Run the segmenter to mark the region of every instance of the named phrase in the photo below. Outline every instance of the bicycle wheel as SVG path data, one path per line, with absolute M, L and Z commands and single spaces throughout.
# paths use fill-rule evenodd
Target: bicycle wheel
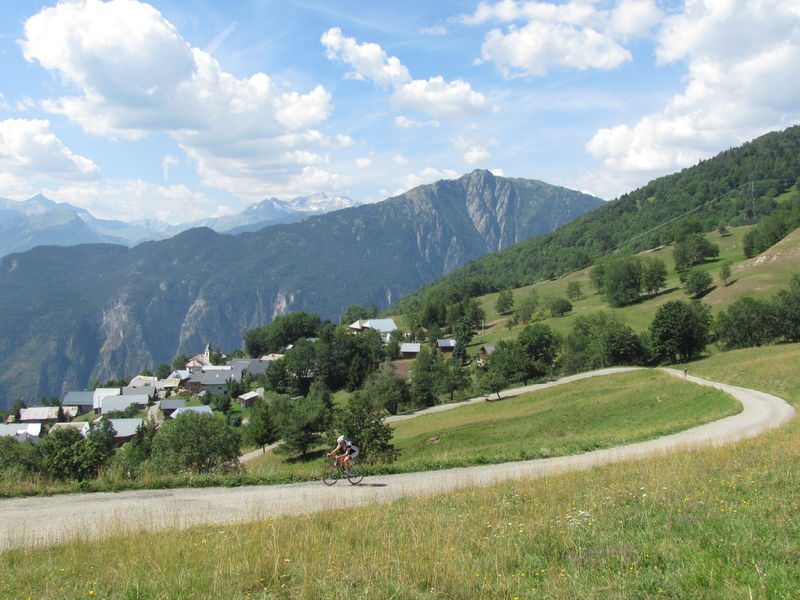
M 323 466 L 322 479 L 326 485 L 331 486 L 335 484 L 341 476 L 341 472 L 337 465 L 326 464 L 328 465 Z
M 361 473 L 359 469 L 355 464 L 351 464 L 347 478 L 351 485 L 356 485 L 360 483 L 364 477 Z

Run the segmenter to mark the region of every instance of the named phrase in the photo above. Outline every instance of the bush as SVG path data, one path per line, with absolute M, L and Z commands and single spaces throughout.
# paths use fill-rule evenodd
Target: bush
M 531 374 L 535 377 L 540 377 L 548 374 L 553 371 L 557 356 L 562 344 L 561 337 L 545 324 L 535 324 L 525 327 L 518 337 L 517 342 L 526 354 L 531 362 Z
M 780 333 L 784 340 L 788 342 L 800 342 L 800 274 L 796 274 L 792 278 L 789 290 L 781 290 L 774 299 L 775 318 L 780 325 Z
M 548 303 L 550 312 L 553 317 L 560 317 L 572 311 L 573 307 L 571 303 L 566 298 L 558 297 L 550 299 Z
M 164 423 L 155 435 L 152 442 L 152 461 L 159 471 L 171 473 L 185 472 L 194 473 L 210 473 L 224 463 L 238 458 L 240 439 L 239 432 L 223 421 L 211 415 L 195 413 L 185 413 Z
M 276 399 L 273 403 L 274 415 L 283 443 L 281 447 L 282 452 L 291 453 L 306 456 L 310 448 L 322 438 L 321 433 L 330 429 L 332 417 L 331 400 L 330 393 L 320 382 L 314 382 L 307 396 L 288 400 L 284 398 Z
M 392 444 L 393 429 L 384 419 L 386 412 L 380 402 L 361 391 L 357 391 L 336 418 L 336 433 L 332 433 L 331 437 L 335 437 L 339 431 L 349 439 L 359 448 L 361 460 L 372 463 L 394 461 L 398 453 Z
M 701 234 L 697 233 L 693 233 L 686 236 L 683 241 L 677 243 L 673 251 L 676 271 L 685 271 L 692 267 L 703 262 L 707 259 L 719 256 L 719 247 L 708 240 Z
M 109 434 L 113 443 L 113 431 L 108 420 L 103 420 L 104 425 L 97 426 L 93 425 L 87 438 L 83 438 L 80 433 L 73 429 L 60 429 L 53 431 L 38 445 L 42 458 L 42 466 L 45 473 L 56 479 L 86 480 L 96 477 L 99 471 L 108 461 L 114 448 L 108 440 Z

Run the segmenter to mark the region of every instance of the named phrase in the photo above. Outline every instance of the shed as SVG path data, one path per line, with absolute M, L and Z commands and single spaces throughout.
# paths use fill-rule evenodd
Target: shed
M 186 406 L 186 398 L 178 398 L 176 399 L 165 399 L 160 402 L 160 407 L 165 416 L 169 416 L 175 411 Z
M 84 437 L 86 437 L 88 433 L 90 427 L 89 423 L 84 421 L 85 422 L 80 422 L 58 423 L 54 424 L 50 431 L 53 432 L 62 429 L 64 430 L 69 429 L 73 429 L 77 431 Z
M 264 391 L 262 387 L 258 390 L 253 390 L 240 395 L 237 398 L 237 402 L 243 407 L 249 407 L 254 403 L 256 399 L 263 396 Z
M 453 339 L 437 339 L 437 345 L 438 349 L 442 352 L 449 353 L 453 352 L 457 342 Z
M 421 343 L 413 343 L 407 342 L 400 345 L 400 353 L 403 358 L 415 358 L 421 349 Z
M 143 419 L 139 418 L 120 418 L 116 419 L 109 419 L 115 432 L 114 440 L 117 445 L 120 446 L 131 439 L 135 435 L 138 428 L 143 425 Z
M 101 406 L 101 402 L 103 398 L 111 396 L 116 396 L 121 395 L 120 388 L 116 387 L 117 388 L 98 388 L 94 390 L 93 395 L 93 411 L 98 412 Z
M 62 407 L 73 406 L 78 407 L 78 413 L 83 414 L 89 412 L 93 409 L 93 397 L 94 393 L 91 391 L 69 391 L 64 397 L 62 401 Z
M 19 441 L 30 438 L 37 438 L 41 435 L 42 425 L 41 423 L 29 423 L 25 424 L 19 423 L 14 423 L 12 424 L 0 424 L 0 437 L 14 437 Z

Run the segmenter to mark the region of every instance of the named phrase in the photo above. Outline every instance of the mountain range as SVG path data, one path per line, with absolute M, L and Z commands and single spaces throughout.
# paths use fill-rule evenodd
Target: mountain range
M 77 245 L 65 248 L 41 247 L 0 258 L 0 407 L 18 398 L 29 401 L 86 386 L 91 380 L 125 376 L 170 360 L 178 353 L 196 354 L 208 343 L 226 350 L 241 347 L 243 333 L 289 311 L 306 310 L 335 320 L 352 303 L 385 307 L 404 295 L 482 255 L 507 248 L 530 237 L 547 233 L 604 204 L 596 197 L 537 181 L 500 177 L 479 169 L 458 179 L 421 186 L 379 203 L 347 208 L 288 224 L 275 225 L 237 235 L 219 234 L 208 228 L 191 229 L 165 240 L 142 243 L 132 248 L 108 244 Z
M 187 222 L 179 225 L 174 225 L 151 219 L 129 222 L 99 219 L 84 209 L 65 203 L 56 203 L 40 194 L 21 202 L 0 198 L 0 256 L 28 250 L 36 246 L 45 245 L 67 246 L 90 243 L 108 243 L 132 246 L 147 241 L 161 240 L 192 228 L 204 226 L 221 233 L 238 233 L 257 230 L 272 224 L 296 222 L 314 214 L 320 214 L 353 206 L 353 201 L 348 198 L 321 193 L 287 200 L 272 198 L 250 205 L 242 213 Z

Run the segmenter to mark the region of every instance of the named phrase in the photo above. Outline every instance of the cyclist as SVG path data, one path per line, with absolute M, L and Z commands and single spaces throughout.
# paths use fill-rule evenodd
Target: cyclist
M 335 448 L 325 456 L 332 457 L 343 467 L 345 474 L 349 474 L 352 460 L 359 455 L 359 449 L 352 442 L 346 439 L 344 435 L 340 435 L 337 439 L 337 444 Z M 342 454 L 337 455 L 338 452 L 342 452 Z

